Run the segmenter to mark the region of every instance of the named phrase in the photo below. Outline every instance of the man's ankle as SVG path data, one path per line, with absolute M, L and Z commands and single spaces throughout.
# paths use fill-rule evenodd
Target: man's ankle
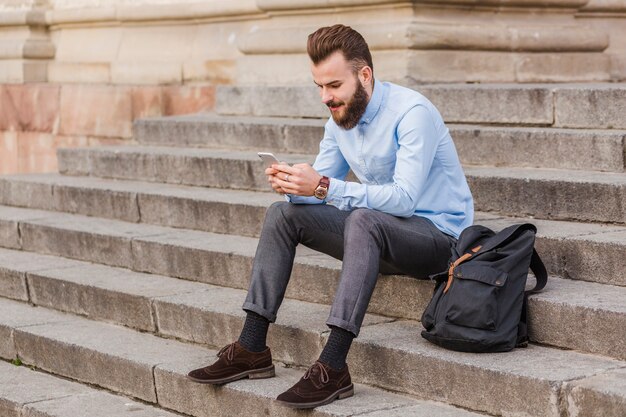
M 264 351 L 267 348 L 266 343 L 266 337 L 270 322 L 264 317 L 252 311 L 247 311 L 245 323 L 239 338 L 239 344 L 247 351 L 256 353 Z

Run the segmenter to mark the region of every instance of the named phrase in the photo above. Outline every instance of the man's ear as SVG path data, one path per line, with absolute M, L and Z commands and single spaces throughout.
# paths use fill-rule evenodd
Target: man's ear
M 363 66 L 358 72 L 358 76 L 360 81 L 363 86 L 367 86 L 367 85 L 372 83 L 372 69 L 368 66 Z

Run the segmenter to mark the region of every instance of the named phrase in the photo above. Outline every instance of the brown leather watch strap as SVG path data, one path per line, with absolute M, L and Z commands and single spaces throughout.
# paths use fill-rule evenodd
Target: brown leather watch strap
M 328 189 L 330 185 L 330 181 L 329 177 L 325 176 L 323 176 L 320 180 L 318 186 L 322 186 Z

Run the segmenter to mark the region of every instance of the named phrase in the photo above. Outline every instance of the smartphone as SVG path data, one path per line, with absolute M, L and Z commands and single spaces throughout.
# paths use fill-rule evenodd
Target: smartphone
M 272 153 L 262 152 L 258 152 L 258 156 L 262 159 L 265 164 L 266 168 L 268 168 L 272 166 L 270 165 L 276 164 L 280 164 L 280 162 Z

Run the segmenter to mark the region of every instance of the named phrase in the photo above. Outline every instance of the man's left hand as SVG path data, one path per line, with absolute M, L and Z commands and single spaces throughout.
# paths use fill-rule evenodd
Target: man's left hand
M 281 186 L 286 193 L 301 196 L 313 196 L 314 191 L 317 187 L 322 176 L 310 165 L 306 163 L 302 163 L 291 166 L 282 164 L 274 165 L 272 167 L 281 172 L 275 174 L 277 184 Z

